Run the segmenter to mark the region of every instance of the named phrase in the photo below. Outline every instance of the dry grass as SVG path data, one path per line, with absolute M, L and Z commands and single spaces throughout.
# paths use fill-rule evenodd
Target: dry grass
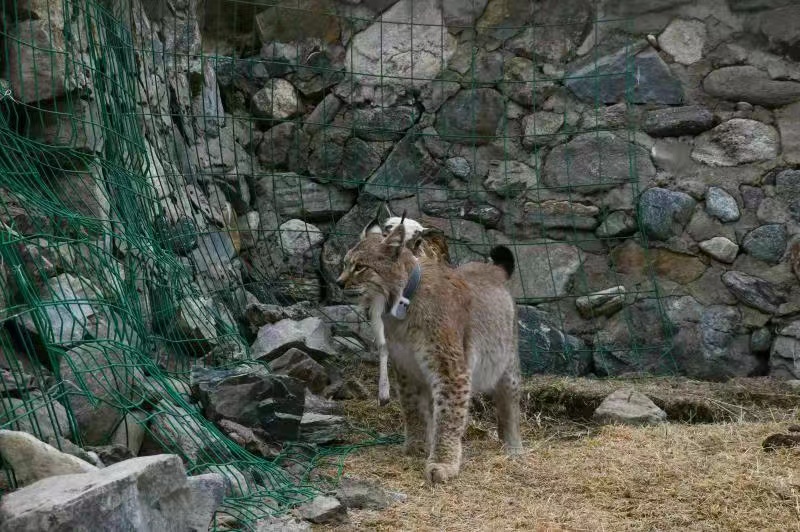
M 350 524 L 334 527 L 317 525 L 316 530 L 435 530 L 439 531 L 484 530 L 576 530 L 685 530 L 800 531 L 800 452 L 798 448 L 765 453 L 760 444 L 770 434 L 785 431 L 788 421 L 798 417 L 795 409 L 762 406 L 775 419 L 703 424 L 672 423 L 658 427 L 636 428 L 618 426 L 596 427 L 589 422 L 554 418 L 529 411 L 523 426 L 526 455 L 515 462 L 506 458 L 495 437 L 493 424 L 480 418 L 473 423 L 465 444 L 465 461 L 461 476 L 449 484 L 432 488 L 422 481 L 422 461 L 403 456 L 399 446 L 382 446 L 359 451 L 346 458 L 345 474 L 376 481 L 388 489 L 406 493 L 407 500 L 383 511 L 350 511 Z M 348 414 L 362 425 L 383 432 L 398 431 L 400 417 L 395 400 L 388 409 L 378 409 L 371 397 L 369 401 L 348 401 Z

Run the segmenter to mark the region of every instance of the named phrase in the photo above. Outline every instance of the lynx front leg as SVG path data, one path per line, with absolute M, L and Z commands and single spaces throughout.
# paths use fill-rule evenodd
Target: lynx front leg
M 493 395 L 498 426 L 498 435 L 505 445 L 507 453 L 512 456 L 518 455 L 522 450 L 522 444 L 519 430 L 520 418 L 520 396 L 518 371 L 512 368 L 506 371 L 498 383 Z
M 434 432 L 432 448 L 425 471 L 426 477 L 432 484 L 445 482 L 457 476 L 460 469 L 462 454 L 462 440 L 468 418 L 471 385 L 469 376 L 465 369 L 460 376 L 442 376 L 441 380 L 434 387 Z
M 398 388 L 403 414 L 405 429 L 405 454 L 413 456 L 423 456 L 427 454 L 429 446 L 432 414 L 431 409 L 431 400 L 428 392 L 411 378 L 399 370 L 396 374 Z

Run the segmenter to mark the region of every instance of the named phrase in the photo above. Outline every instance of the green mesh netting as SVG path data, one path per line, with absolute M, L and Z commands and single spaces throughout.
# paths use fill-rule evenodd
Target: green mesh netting
M 21 0 L 4 3 L 1 60 L 7 76 L 0 99 L 0 360 L 8 371 L 0 389 L 0 427 L 26 430 L 60 448 L 68 438 L 78 446 L 107 444 L 115 434 L 144 430 L 151 444 L 184 457 L 190 473 L 225 472 L 236 486 L 220 510 L 244 526 L 313 495 L 341 472 L 341 457 L 359 446 L 398 441 L 367 434 L 362 444 L 322 449 L 291 445 L 275 460 L 258 457 L 226 437 L 188 398 L 191 366 L 253 364 L 245 309 L 250 300 L 285 305 L 308 300 L 316 308 L 344 302 L 331 284 L 337 257 L 353 240 L 381 200 L 442 221 L 454 262 L 485 257 L 494 242 L 510 243 L 523 269 L 532 266 L 545 272 L 518 282 L 525 323 L 539 322 L 539 304 L 555 329 L 567 330 L 565 309 L 598 290 L 595 272 L 585 267 L 586 251 L 605 239 L 586 229 L 580 202 L 581 187 L 604 186 L 604 134 L 612 131 L 627 142 L 628 170 L 615 184 L 624 184 L 632 205 L 638 194 L 638 153 L 631 121 L 602 119 L 600 87 L 604 75 L 616 76 L 624 90 L 623 106 L 636 99 L 635 50 L 625 48 L 617 71 L 588 73 L 598 86 L 594 110 L 577 123 L 568 105 L 553 104 L 541 119 L 561 121 L 555 131 L 533 123 L 526 168 L 538 173 L 551 140 L 585 134 L 596 159 L 597 180 L 570 174 L 576 153 L 562 149 L 567 182 L 556 205 L 542 183 L 523 179 L 511 154 L 521 134 L 511 119 L 527 101 L 537 110 L 564 76 L 533 57 L 521 68 L 505 61 L 497 73 L 486 67 L 486 42 L 501 42 L 521 33 L 532 41 L 570 30 L 571 20 L 539 21 L 526 2 L 508 2 L 504 16 L 478 18 L 454 38 L 442 24 L 414 16 L 413 28 L 385 20 L 385 31 L 413 51 L 415 38 L 432 46 L 431 27 L 439 34 L 441 55 L 457 40 L 459 55 L 447 57 L 456 66 L 426 78 L 430 63 L 447 62 L 435 53 L 408 53 L 409 72 L 378 60 L 364 71 L 343 43 L 377 22 L 377 14 L 394 4 L 323 1 L 252 2 Z M 596 327 L 575 342 L 532 330 L 520 353 L 526 373 L 557 371 L 579 365 L 594 353 L 596 370 L 621 358 L 631 368 L 672 372 L 670 322 L 665 318 L 651 270 L 627 296 L 652 306 L 644 321 L 632 305 L 618 312 L 617 324 L 627 332 L 609 339 Z M 501 234 L 491 194 L 513 199 L 522 179 L 530 209 L 527 226 L 507 224 Z M 276 236 L 295 218 L 310 223 L 294 230 L 314 242 L 296 264 L 273 252 L 289 244 Z M 492 158 L 493 193 L 475 178 L 455 178 L 460 164 L 476 169 Z M 426 110 L 426 102 L 456 98 L 468 94 L 449 122 Z M 79 428 L 80 416 L 101 413 L 106 421 L 90 435 Z M 603 286 L 624 285 L 612 256 L 605 268 Z M 565 294 L 560 266 L 564 253 L 571 253 L 572 284 Z M 498 128 L 485 128 L 485 108 L 500 105 Z M 648 265 L 647 243 L 640 230 L 634 238 Z M 301 91 L 287 105 L 285 78 Z M 559 217 L 557 238 L 541 220 Z M 328 476 L 311 476 L 312 470 L 336 465 Z M 437 141 L 452 141 L 470 149 L 455 151 Z M 14 487 L 12 477 L 0 489 Z

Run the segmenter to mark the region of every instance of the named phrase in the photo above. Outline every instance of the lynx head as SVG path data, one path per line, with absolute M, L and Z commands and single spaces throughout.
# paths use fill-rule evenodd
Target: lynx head
M 368 231 L 366 227 L 358 243 L 347 252 L 344 258 L 342 273 L 337 279 L 336 284 L 351 295 L 383 295 L 390 297 L 398 286 L 403 286 L 407 279 L 407 271 L 403 259 L 413 258 L 413 254 L 404 246 L 406 231 L 406 224 L 400 223 L 385 235 Z
M 396 227 L 401 223 L 405 226 L 404 244 L 418 239 L 425 229 L 420 223 L 415 220 L 406 217 L 405 211 L 402 216 L 394 215 L 385 201 L 379 205 L 373 218 L 365 227 L 361 233 L 361 239 L 363 239 L 369 234 L 377 234 L 386 237 Z M 386 219 L 382 222 L 379 220 L 386 215 Z

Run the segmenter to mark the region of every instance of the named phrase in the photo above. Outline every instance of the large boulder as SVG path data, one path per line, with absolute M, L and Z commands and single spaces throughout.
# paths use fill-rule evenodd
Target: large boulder
M 97 467 L 74 456 L 64 453 L 29 434 L 24 432 L 5 430 L 0 430 L 0 456 L 6 466 L 12 470 L 18 487 L 22 487 L 48 477 L 96 471 Z
M 180 458 L 170 455 L 157 455 L 130 459 L 97 471 L 49 477 L 4 496 L 0 504 L 0 531 L 67 530 L 189 530 L 208 530 L 213 515 L 223 498 L 223 478 L 214 473 L 188 478 Z
M 295 441 L 299 438 L 300 422 L 304 412 L 305 396 L 305 385 L 300 381 L 288 376 L 272 374 L 265 368 L 255 365 L 228 369 L 217 369 L 195 368 L 192 373 L 191 381 L 192 393 L 202 406 L 206 417 L 216 422 L 226 419 L 249 428 L 263 429 L 274 441 Z
M 458 40 L 447 31 L 442 31 L 444 20 L 440 2 L 433 0 L 400 0 L 385 12 L 372 24 L 352 38 L 347 47 L 345 62 L 349 77 L 365 85 L 395 84 L 419 86 L 426 84 L 428 80 L 434 78 L 455 53 Z

